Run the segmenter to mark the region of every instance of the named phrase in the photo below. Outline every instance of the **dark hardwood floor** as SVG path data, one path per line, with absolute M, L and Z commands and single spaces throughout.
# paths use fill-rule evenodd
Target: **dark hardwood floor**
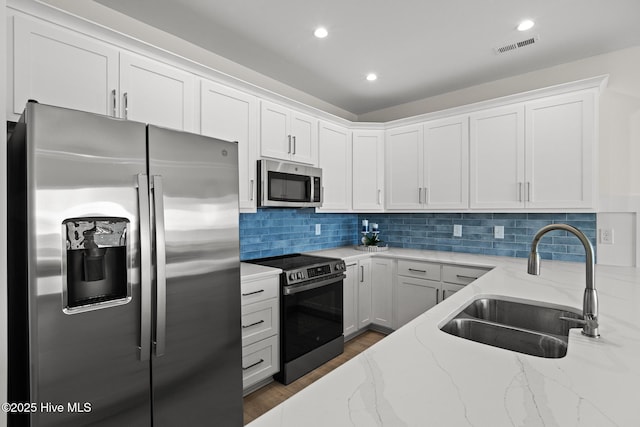
M 374 344 L 386 336 L 381 333 L 373 331 L 367 331 L 345 343 L 344 352 L 335 358 L 297 380 L 286 386 L 277 382 L 273 382 L 258 390 L 248 395 L 244 399 L 244 423 L 245 425 L 314 382 Z

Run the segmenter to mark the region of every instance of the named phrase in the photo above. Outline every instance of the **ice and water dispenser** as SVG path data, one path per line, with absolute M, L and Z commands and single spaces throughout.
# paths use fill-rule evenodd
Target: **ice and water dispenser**
M 66 237 L 66 290 L 63 303 L 65 311 L 73 311 L 82 307 L 102 307 L 106 303 L 126 303 L 130 297 L 130 289 L 127 276 L 127 245 L 129 221 L 125 218 L 113 217 L 87 217 L 66 219 L 63 223 L 63 227 Z

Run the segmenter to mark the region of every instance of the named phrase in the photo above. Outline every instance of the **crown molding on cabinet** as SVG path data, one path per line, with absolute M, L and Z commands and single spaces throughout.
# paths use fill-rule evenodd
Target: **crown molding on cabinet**
M 584 79 L 560 84 L 524 92 L 517 93 L 497 98 L 465 105 L 395 120 L 391 121 L 385 123 L 385 129 L 391 129 L 403 126 L 420 123 L 431 120 L 472 113 L 484 109 L 498 107 L 511 104 L 518 102 L 524 102 L 545 97 L 558 95 L 581 90 L 595 89 L 599 93 L 607 86 L 609 75 L 607 74 Z

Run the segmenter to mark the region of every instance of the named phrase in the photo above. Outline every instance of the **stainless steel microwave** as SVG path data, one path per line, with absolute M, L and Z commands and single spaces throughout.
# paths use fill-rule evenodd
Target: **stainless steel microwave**
M 260 184 L 258 188 L 258 204 L 262 207 L 317 207 L 322 205 L 322 170 L 314 167 L 286 162 L 262 159 L 258 161 L 257 170 Z

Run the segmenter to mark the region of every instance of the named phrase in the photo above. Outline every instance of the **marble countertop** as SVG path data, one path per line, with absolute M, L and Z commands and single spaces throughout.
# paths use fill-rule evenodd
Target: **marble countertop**
M 640 419 L 640 269 L 596 265 L 596 282 L 600 305 L 600 339 L 583 337 L 578 329 L 571 329 L 567 355 L 560 359 L 546 359 L 513 352 L 458 338 L 440 331 L 439 327 L 452 317 L 468 302 L 480 296 L 498 296 L 539 301 L 581 309 L 585 278 L 585 264 L 542 260 L 540 277 L 526 274 L 526 259 L 496 257 L 401 249 L 392 249 L 371 256 L 396 257 L 469 265 L 495 267 L 491 271 L 346 363 L 251 423 L 250 427 L 425 426 L 639 426 Z M 363 255 L 352 248 L 338 248 L 314 253 L 348 258 L 352 250 L 357 258 Z
M 242 280 L 257 280 L 262 278 L 280 274 L 282 271 L 281 269 L 254 264 L 244 262 L 240 262 L 240 272 Z

